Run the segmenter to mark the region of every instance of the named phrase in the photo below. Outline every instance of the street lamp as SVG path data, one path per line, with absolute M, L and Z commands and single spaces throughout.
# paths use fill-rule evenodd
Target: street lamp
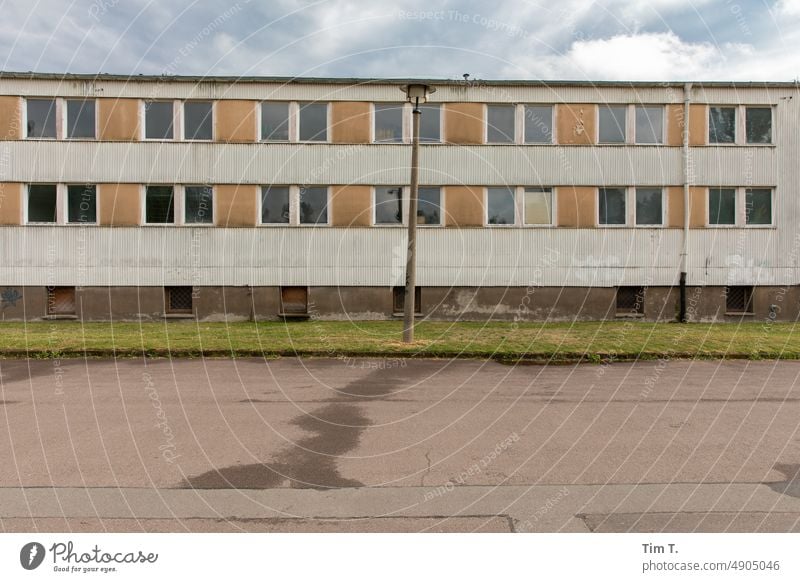
M 420 122 L 422 113 L 419 105 L 426 102 L 429 96 L 436 89 L 424 84 L 408 84 L 400 89 L 406 94 L 407 101 L 414 105 L 413 116 L 411 174 L 410 192 L 408 214 L 408 237 L 406 275 L 404 295 L 404 308 L 403 341 L 411 344 L 414 340 L 415 298 L 416 276 L 416 256 L 415 252 L 418 198 L 419 144 Z

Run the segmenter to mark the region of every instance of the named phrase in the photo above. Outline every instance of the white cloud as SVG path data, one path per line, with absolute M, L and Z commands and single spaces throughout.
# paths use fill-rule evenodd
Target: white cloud
M 775 12 L 780 16 L 800 16 L 800 0 L 779 0 L 775 6 Z

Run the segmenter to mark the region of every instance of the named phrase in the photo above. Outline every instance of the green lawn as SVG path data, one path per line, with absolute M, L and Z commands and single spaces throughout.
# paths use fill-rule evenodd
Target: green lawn
M 372 356 L 489 357 L 506 360 L 522 358 L 533 360 L 589 360 L 675 357 L 688 358 L 767 358 L 800 359 L 800 329 L 792 323 L 692 324 L 626 322 L 552 323 L 423 323 L 418 325 L 415 345 L 401 344 L 401 322 L 327 322 L 199 323 L 191 321 L 148 323 L 87 323 L 55 321 L 38 323 L 0 323 L 0 357 L 72 357 L 85 355 L 99 357 L 143 355 L 185 357 L 238 355 L 278 357 L 296 354 L 335 357 L 366 355 Z

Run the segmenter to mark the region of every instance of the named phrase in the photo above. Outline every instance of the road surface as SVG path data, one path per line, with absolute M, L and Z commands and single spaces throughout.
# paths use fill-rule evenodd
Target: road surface
M 571 366 L 505 365 L 490 361 L 450 360 L 286 359 L 272 360 L 0 360 L 0 531 L 605 531 L 800 531 L 800 363 L 663 361 Z

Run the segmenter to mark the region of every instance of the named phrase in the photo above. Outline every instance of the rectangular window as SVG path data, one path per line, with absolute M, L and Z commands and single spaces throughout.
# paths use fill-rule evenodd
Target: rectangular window
M 708 213 L 710 225 L 735 225 L 736 221 L 736 190 L 731 188 L 709 188 L 709 209 Z
M 662 190 L 659 188 L 636 188 L 636 197 L 635 216 L 637 225 L 655 225 L 659 226 L 663 224 L 663 201 Z
M 398 315 L 404 313 L 405 295 L 405 287 L 393 287 L 393 313 Z M 421 315 L 422 311 L 421 306 L 421 287 L 415 287 L 414 292 L 414 310 L 417 315 Z
M 752 313 L 753 309 L 753 290 L 752 286 L 729 286 L 725 288 L 726 308 L 726 313 Z
M 28 99 L 26 103 L 27 127 L 27 138 L 49 138 L 54 139 L 57 137 L 56 128 L 56 101 L 53 99 Z
M 736 131 L 735 132 L 736 120 L 736 107 L 712 107 L 709 108 L 709 143 L 731 143 L 735 143 Z
M 294 287 L 281 287 L 281 315 L 296 316 L 304 315 L 308 314 L 308 288 L 296 286 Z
M 487 189 L 487 223 L 490 225 L 514 225 L 516 221 L 514 189 L 506 187 L 492 187 Z
M 57 186 L 54 184 L 36 184 L 28 187 L 27 223 L 57 223 Z
M 384 104 L 385 103 L 377 104 L 374 105 L 374 141 L 378 143 L 398 143 L 403 141 L 403 115 L 404 105 L 400 103 Z
M 312 102 L 300 103 L 299 114 L 299 137 L 300 141 L 327 141 L 327 129 L 328 121 L 327 117 L 328 107 L 328 103 Z
M 639 315 L 644 314 L 644 296 L 645 292 L 642 287 L 625 286 L 627 287 L 617 287 L 616 300 L 616 308 L 617 314 L 628 315 Z
M 184 136 L 186 140 L 213 140 L 213 104 L 209 101 L 188 101 L 184 103 Z
M 48 287 L 47 315 L 75 315 L 76 311 L 75 291 L 75 287 Z
M 174 139 L 174 104 L 170 101 L 146 101 L 144 106 L 145 110 L 145 139 L 170 140 Z
M 768 107 L 747 107 L 745 111 L 746 141 L 749 144 L 768 144 L 772 143 L 772 109 Z
M 626 143 L 626 122 L 627 106 L 599 106 L 599 143 Z
M 300 224 L 321 225 L 328 225 L 328 187 L 301 187 L 299 193 L 299 202 Z
M 604 225 L 626 225 L 626 192 L 625 188 L 600 188 L 598 192 L 599 194 L 599 224 Z
M 192 185 L 184 187 L 185 198 L 184 196 L 185 224 L 213 224 L 213 187 L 209 185 Z
M 635 106 L 635 123 L 636 143 L 643 144 L 659 144 L 663 143 L 663 120 L 664 110 L 663 106 Z
M 553 198 L 551 189 L 533 188 L 526 188 L 524 191 L 524 223 L 527 225 L 551 225 L 553 221 L 553 213 L 552 202 Z
M 524 109 L 525 121 L 524 127 L 525 137 L 525 143 L 552 143 L 553 139 L 553 115 L 551 106 L 542 106 L 526 105 Z
M 289 141 L 289 103 L 269 101 L 261 103 L 261 139 L 265 141 Z
M 491 104 L 487 106 L 487 143 L 514 143 L 515 139 L 515 105 L 504 105 Z
M 145 222 L 149 224 L 169 224 L 174 223 L 174 192 L 172 186 L 146 186 L 145 213 Z
M 97 222 L 96 193 L 96 186 L 87 184 L 85 185 L 67 185 L 67 221 L 70 223 L 84 223 L 93 224 Z
M 772 225 L 772 190 L 761 188 L 746 189 L 745 198 L 746 225 Z
M 424 104 L 419 106 L 421 111 L 420 128 L 420 141 L 430 143 L 439 143 L 441 140 L 441 108 L 439 104 Z
M 402 203 L 402 187 L 398 186 L 381 186 L 375 188 L 375 224 L 402 224 L 403 220 Z
M 96 135 L 95 100 L 67 100 L 66 104 L 67 116 L 67 138 L 74 139 L 87 138 L 94 139 Z
M 419 187 L 418 193 L 417 223 L 421 225 L 441 225 L 441 192 L 439 187 Z
M 171 314 L 191 314 L 193 311 L 193 298 L 192 287 L 188 286 L 175 286 L 171 287 L 165 287 L 165 295 L 166 313 Z
M 289 224 L 290 220 L 290 195 L 288 186 L 263 186 L 261 197 L 261 220 L 262 224 Z

